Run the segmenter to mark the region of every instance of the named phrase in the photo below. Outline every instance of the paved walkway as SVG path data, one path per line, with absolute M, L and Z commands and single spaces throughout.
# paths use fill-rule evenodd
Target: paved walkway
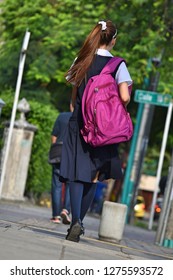
M 26 259 L 35 260 L 173 260 L 173 249 L 172 249 L 154 245 L 155 233 L 156 232 L 128 225 L 125 226 L 123 237 L 120 243 L 116 243 L 104 242 L 98 239 L 98 232 L 100 219 L 89 214 L 85 218 L 84 223 L 86 228 L 85 235 L 81 237 L 81 241 L 76 243 L 65 240 L 65 237 L 68 227 L 67 225 L 59 224 L 57 225 L 50 222 L 49 220 L 51 216 L 51 209 L 32 205 L 28 203 L 17 203 L 4 201 L 0 201 L 0 260 L 28 260 Z

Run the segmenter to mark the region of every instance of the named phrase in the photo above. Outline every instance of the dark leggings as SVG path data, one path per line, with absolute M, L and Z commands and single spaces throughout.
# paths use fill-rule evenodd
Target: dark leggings
M 71 206 L 72 220 L 72 224 L 79 220 L 83 221 L 84 218 L 94 198 L 96 190 L 96 183 L 89 183 L 73 182 L 69 182 L 70 198 Z

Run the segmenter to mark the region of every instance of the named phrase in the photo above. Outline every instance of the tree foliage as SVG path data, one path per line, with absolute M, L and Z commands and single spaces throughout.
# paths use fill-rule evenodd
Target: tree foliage
M 162 57 L 162 65 L 160 69 L 161 76 L 159 86 L 160 91 L 166 93 L 172 93 L 172 77 L 173 79 L 172 67 L 173 55 L 171 49 L 172 42 L 173 22 L 172 17 L 173 9 L 172 0 L 162 1 L 164 0 L 148 1 L 137 0 L 127 1 L 105 1 L 67 0 L 62 1 L 56 0 L 3 0 L 1 7 L 2 10 L 0 20 L 1 26 L 0 35 L 1 39 L 0 56 L 1 61 L 0 76 L 0 83 L 1 87 L 7 84 L 14 87 L 16 81 L 18 56 L 25 31 L 28 29 L 31 33 L 31 37 L 27 57 L 24 80 L 24 87 L 28 89 L 46 89 L 54 95 L 60 84 L 65 85 L 64 74 L 71 64 L 86 35 L 99 19 L 105 18 L 109 18 L 116 22 L 118 29 L 118 34 L 117 45 L 113 54 L 124 56 L 129 65 L 130 72 L 135 82 L 135 86 L 140 87 L 143 83 L 144 76 L 148 75 L 147 70 L 147 62 L 150 57 Z M 67 86 L 63 91 L 61 86 L 63 94 L 68 90 Z

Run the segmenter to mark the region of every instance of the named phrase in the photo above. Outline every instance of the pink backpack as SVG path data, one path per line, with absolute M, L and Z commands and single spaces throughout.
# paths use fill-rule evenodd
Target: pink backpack
M 112 57 L 103 69 L 99 75 L 94 76 L 89 79 L 85 88 L 82 99 L 82 109 L 83 121 L 84 125 L 82 129 L 81 128 L 81 133 L 86 143 L 88 143 L 94 147 L 107 145 L 122 142 L 129 141 L 133 134 L 133 127 L 131 119 L 129 114 L 126 108 L 122 103 L 120 99 L 118 90 L 118 86 L 115 80 L 111 75 L 124 59 L 117 57 Z M 131 94 L 131 87 L 129 87 L 129 91 Z

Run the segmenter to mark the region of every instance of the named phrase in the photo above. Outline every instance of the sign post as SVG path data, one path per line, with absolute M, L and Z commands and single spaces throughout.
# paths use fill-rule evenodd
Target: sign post
M 172 112 L 173 108 L 172 99 L 171 95 L 158 93 L 156 92 L 141 90 L 136 90 L 134 99 L 136 102 L 143 103 L 147 104 L 146 103 L 158 106 L 161 106 L 168 107 L 167 117 L 166 120 L 164 132 L 161 149 L 160 154 L 159 162 L 157 171 L 156 182 L 155 190 L 153 194 L 153 198 L 152 203 L 148 229 L 152 229 L 153 220 L 154 214 L 154 209 L 157 197 L 159 181 L 160 181 L 161 174 L 163 163 L 166 146 L 167 138 L 168 136 L 171 119 Z
M 169 129 L 171 119 L 172 109 L 172 99 L 171 95 L 158 93 L 157 92 L 142 90 L 136 90 L 135 92 L 134 101 L 141 103 L 139 105 L 145 104 L 149 104 L 158 106 L 169 107 L 168 110 L 166 122 L 165 127 L 162 144 L 160 155 L 158 168 L 157 173 L 157 186 L 159 183 L 159 179 L 160 179 L 163 162 L 165 151 L 166 145 Z M 122 203 L 126 204 L 129 206 L 130 202 L 131 201 L 129 201 L 132 196 L 133 187 L 133 183 L 131 179 L 129 180 L 132 170 L 131 166 L 132 164 L 131 162 L 128 172 L 127 176 L 125 176 L 125 181 L 123 186 L 122 199 Z M 158 191 L 158 185 L 156 189 L 156 190 L 153 195 L 152 207 L 151 212 L 149 224 L 149 229 L 153 228 L 152 227 L 153 219 L 153 213 Z M 135 128 L 135 132 L 138 125 L 138 119 Z M 134 154 L 134 149 L 133 152 Z
M 163 106 L 168 107 L 170 103 L 172 98 L 171 95 L 158 93 L 156 92 L 141 90 L 136 90 L 135 93 L 134 101 L 141 103 L 147 103 L 159 106 Z

